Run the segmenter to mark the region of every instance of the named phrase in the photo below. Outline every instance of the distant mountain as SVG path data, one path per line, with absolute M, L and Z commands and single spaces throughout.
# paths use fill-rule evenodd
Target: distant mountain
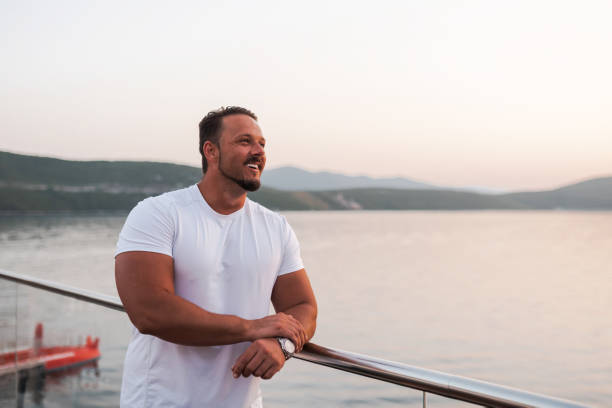
M 603 210 L 612 209 L 612 177 L 603 177 L 592 179 L 573 184 L 553 190 L 537 192 L 520 192 L 498 195 L 498 197 L 519 203 L 526 208 L 535 209 L 573 209 L 596 210 Z
M 194 184 L 201 178 L 200 168 L 165 163 L 145 162 L 72 161 L 0 152 L 0 212 L 27 211 L 129 210 L 139 201 L 147 197 Z M 325 190 L 312 188 L 308 191 L 289 191 L 270 188 L 265 186 L 256 192 L 249 193 L 249 197 L 267 207 L 276 210 L 443 210 L 524 209 L 612 210 L 612 177 L 603 177 L 573 184 L 553 190 L 537 192 L 521 192 L 491 195 L 465 191 L 437 189 L 429 184 L 416 190 L 414 182 L 411 188 L 348 188 Z M 347 176 L 335 175 L 342 182 L 356 179 Z M 356 177 L 367 183 L 375 179 Z M 294 168 L 296 177 L 303 171 Z M 266 186 L 271 184 L 265 179 Z
M 366 176 L 349 176 L 341 174 L 328 172 L 311 172 L 295 167 L 289 166 L 271 169 L 266 169 L 262 174 L 262 184 L 268 187 L 280 190 L 295 191 L 314 191 L 337 190 L 360 188 L 382 188 L 405 189 L 440 189 L 440 187 L 404 178 L 373 178 Z

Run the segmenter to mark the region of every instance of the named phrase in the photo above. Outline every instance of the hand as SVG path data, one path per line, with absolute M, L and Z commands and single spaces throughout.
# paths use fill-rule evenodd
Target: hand
M 231 368 L 234 378 L 238 378 L 241 375 L 248 378 L 251 374 L 257 377 L 264 379 L 269 379 L 284 366 L 285 358 L 279 343 L 276 338 L 265 338 L 254 341 L 249 347 L 236 361 L 233 367 Z
M 249 338 L 253 340 L 276 337 L 285 337 L 291 340 L 294 344 L 297 352 L 301 351 L 303 346 L 308 340 L 306 332 L 302 324 L 292 316 L 281 312 L 280 313 L 251 321 L 251 329 Z

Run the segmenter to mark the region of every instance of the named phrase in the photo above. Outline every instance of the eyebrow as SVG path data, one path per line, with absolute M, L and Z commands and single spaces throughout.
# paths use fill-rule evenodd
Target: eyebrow
M 245 133 L 243 134 L 238 134 L 236 137 L 235 135 L 235 139 L 237 139 L 241 137 L 248 136 L 249 138 L 253 138 L 255 137 L 251 134 L 249 133 Z M 265 143 L 266 141 L 267 140 L 263 137 L 260 139 Z

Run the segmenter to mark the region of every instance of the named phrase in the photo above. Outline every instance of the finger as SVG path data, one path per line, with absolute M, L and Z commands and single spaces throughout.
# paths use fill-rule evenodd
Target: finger
M 298 336 L 299 327 L 297 322 L 288 318 L 286 319 L 285 319 L 280 330 L 279 336 L 291 338 L 292 337 L 294 338 Z
M 303 343 L 303 341 L 305 337 L 305 331 L 301 323 L 299 322 L 297 322 L 296 329 L 296 336 L 298 339 L 298 343 Z
M 254 351 L 249 348 L 246 350 L 240 355 L 234 364 L 231 369 L 234 374 L 239 373 L 241 372 L 244 367 L 251 358 L 254 353 Z
M 295 335 L 295 339 L 293 342 L 295 346 L 296 350 L 300 348 L 302 341 L 302 337 L 299 331 L 297 331 Z
M 299 329 L 298 330 L 296 334 L 297 338 L 297 341 L 295 342 L 296 350 L 298 350 L 300 349 L 302 344 L 303 344 L 303 338 L 304 340 L 303 331 Z
M 290 338 L 294 343 L 299 342 L 298 338 L 299 336 L 299 332 L 302 327 L 301 323 L 291 315 L 280 312 L 278 314 L 279 321 L 278 322 L 279 325 L 278 328 L 280 332 L 274 335 Z
M 281 331 L 273 335 L 275 336 L 272 337 L 284 337 L 290 339 L 294 344 L 297 337 L 297 331 L 295 327 L 291 324 L 284 327 L 283 327 Z
M 251 345 L 236 361 L 233 367 L 232 366 L 232 371 L 234 378 L 238 378 L 242 372 L 247 363 L 252 359 L 256 352 L 253 346 Z
M 258 377 L 260 377 L 270 369 L 273 365 L 273 361 L 268 360 L 270 359 L 265 359 L 257 368 L 257 369 L 253 371 L 253 376 Z
M 303 329 L 301 333 L 302 333 L 302 341 L 300 345 L 299 351 L 301 351 L 306 343 L 308 342 L 308 336 L 305 329 L 303 328 L 301 329 Z
M 272 366 L 263 374 L 261 378 L 265 380 L 271 379 L 279 370 L 279 368 Z
M 307 338 L 305 329 L 300 321 L 292 317 L 293 320 L 295 324 L 296 332 L 296 336 L 299 337 L 298 341 L 296 342 L 296 346 L 300 345 L 300 346 L 304 344 L 306 342 L 306 338 Z
M 297 346 L 297 351 L 301 351 L 303 347 L 307 340 L 307 335 L 305 330 L 302 325 L 300 332 L 300 343 L 298 347 Z
M 296 332 L 292 332 L 290 336 L 287 336 L 293 343 L 295 345 L 299 344 L 299 334 Z
M 244 377 L 248 377 L 263 363 L 265 359 L 263 353 L 257 353 L 246 365 L 244 369 L 242 370 L 242 374 Z
M 296 346 L 296 351 L 300 351 L 304 343 L 306 338 L 305 331 L 301 327 L 297 329 L 296 335 L 296 339 L 294 342 L 295 348 Z

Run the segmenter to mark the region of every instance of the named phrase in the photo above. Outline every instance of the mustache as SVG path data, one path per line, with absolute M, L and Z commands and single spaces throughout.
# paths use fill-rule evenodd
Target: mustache
M 255 164 L 259 166 L 263 164 L 263 158 L 258 156 L 251 156 L 246 160 L 244 164 L 246 165 L 249 164 Z

